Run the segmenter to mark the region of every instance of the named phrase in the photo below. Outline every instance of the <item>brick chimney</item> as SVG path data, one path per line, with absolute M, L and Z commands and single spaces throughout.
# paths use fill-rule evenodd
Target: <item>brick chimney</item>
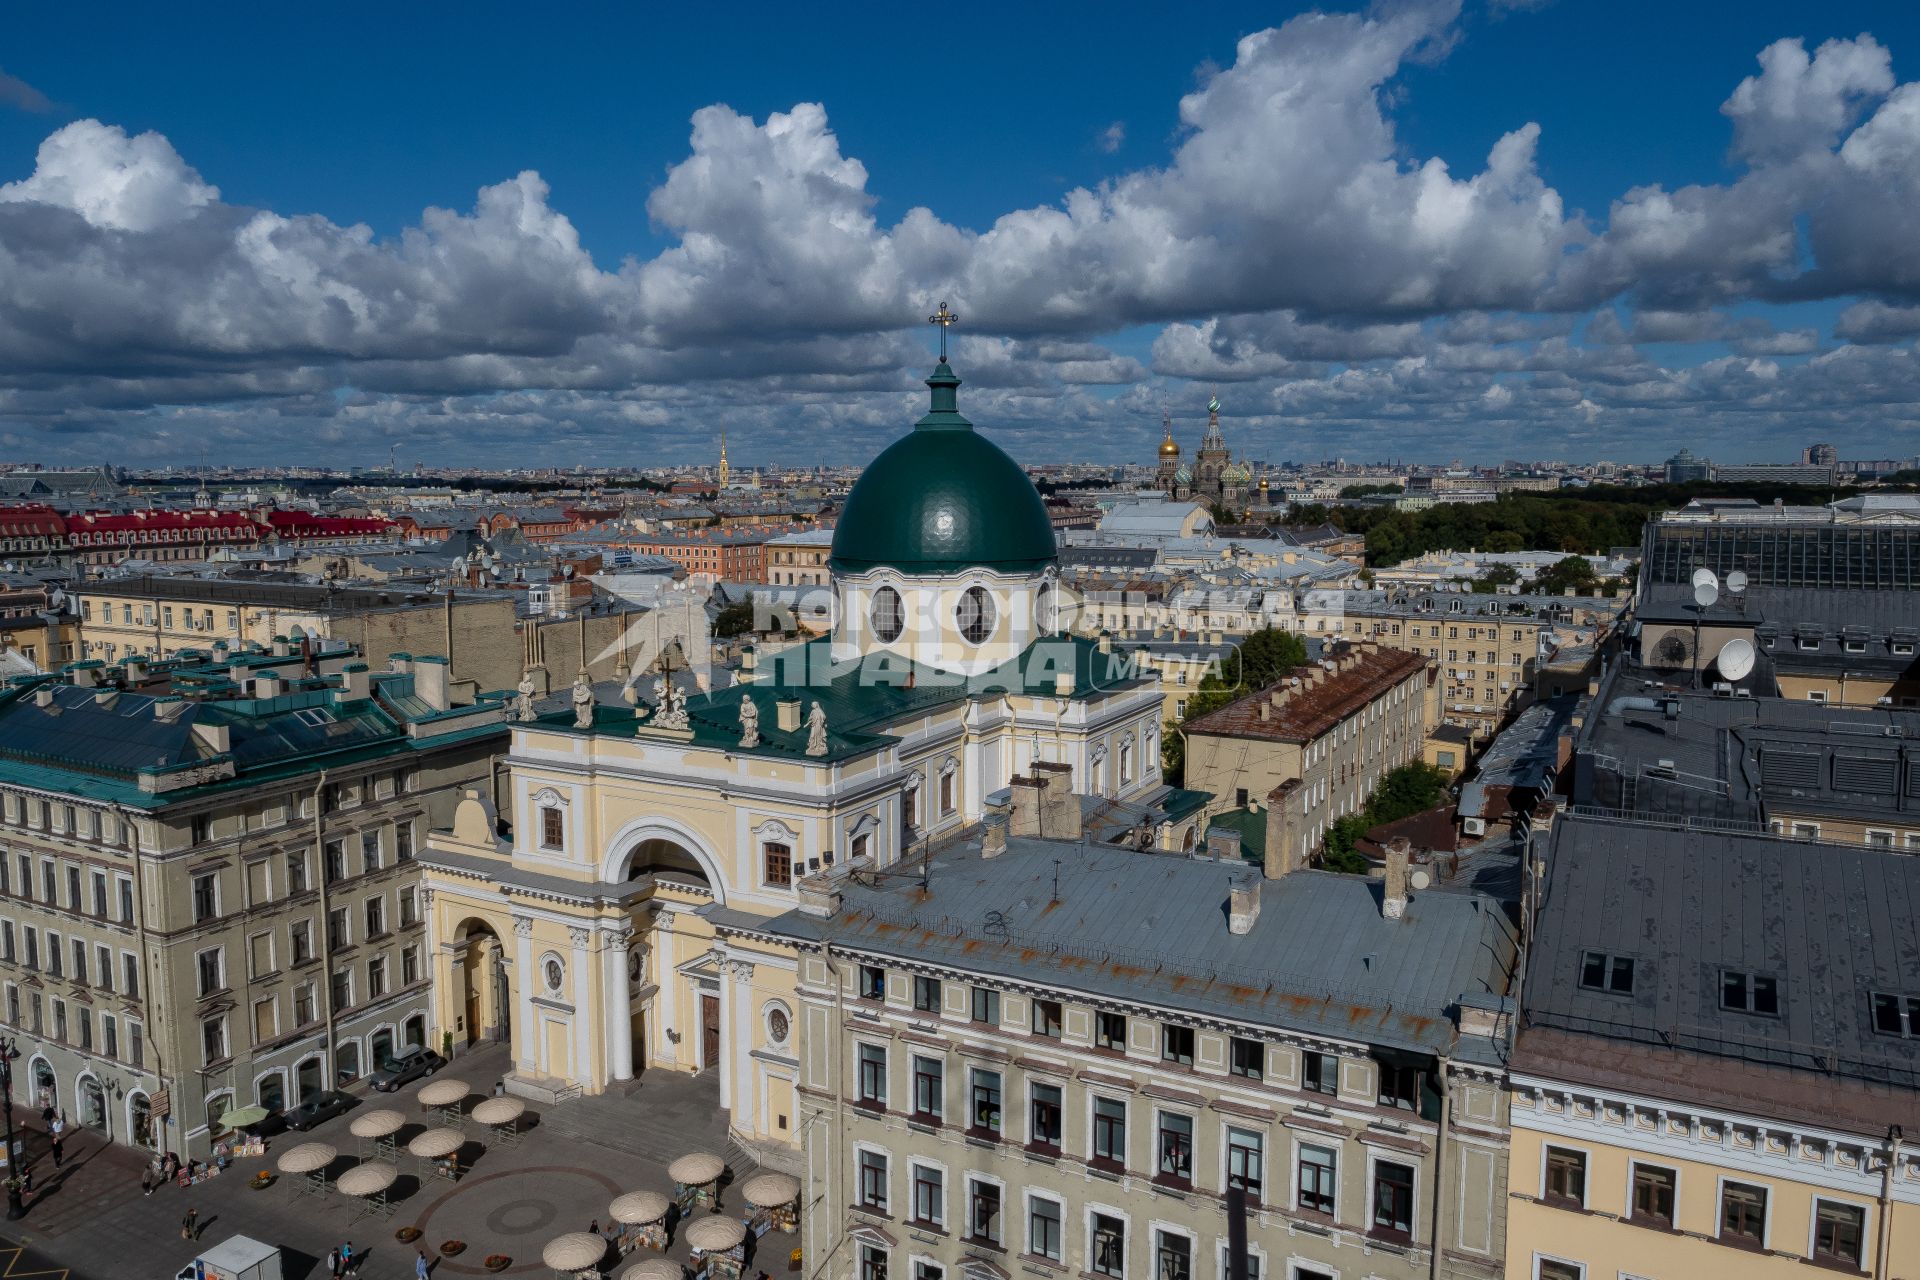
M 1239 831 L 1225 826 L 1210 826 L 1206 832 L 1205 851 L 1208 858 L 1224 862 L 1237 862 L 1241 860 L 1241 836 Z
M 1260 911 L 1259 883 L 1256 878 L 1248 876 L 1237 879 L 1231 883 L 1228 904 L 1228 921 L 1230 934 L 1242 937 L 1251 931 Z
M 1411 848 L 1407 837 L 1393 837 L 1386 846 L 1382 906 L 1382 915 L 1388 919 L 1402 919 L 1408 904 Z
M 1081 806 L 1071 787 L 1072 767 L 1062 762 L 1037 761 L 1030 767 L 1043 786 L 1040 815 L 1042 837 L 1049 839 L 1079 841 L 1083 835 Z
M 1038 837 L 1041 832 L 1041 820 L 1043 781 L 1016 774 L 1010 781 L 1011 799 L 1008 834 L 1019 837 Z
M 438 656 L 422 656 L 414 662 L 415 694 L 437 711 L 450 710 L 449 668 L 446 658 Z
M 1009 814 L 990 811 L 983 816 L 981 850 L 983 858 L 992 858 L 1003 854 L 1007 847 L 1007 839 L 1010 820 Z
M 1299 812 L 1298 798 L 1306 784 L 1298 778 L 1285 781 L 1274 788 L 1267 796 L 1265 843 L 1263 874 L 1267 879 L 1277 879 L 1301 868 L 1303 861 L 1300 847 L 1304 832 L 1304 819 Z

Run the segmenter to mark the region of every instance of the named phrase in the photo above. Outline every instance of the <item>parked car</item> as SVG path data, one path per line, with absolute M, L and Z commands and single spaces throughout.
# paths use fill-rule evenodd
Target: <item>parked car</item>
M 355 1105 L 355 1100 L 345 1094 L 335 1091 L 322 1091 L 285 1112 L 287 1128 L 304 1132 L 325 1121 L 346 1112 Z
M 445 1065 L 446 1060 L 434 1051 L 418 1046 L 409 1046 L 398 1055 L 384 1059 L 370 1077 L 371 1088 L 381 1092 L 391 1092 L 412 1081 L 430 1074 Z

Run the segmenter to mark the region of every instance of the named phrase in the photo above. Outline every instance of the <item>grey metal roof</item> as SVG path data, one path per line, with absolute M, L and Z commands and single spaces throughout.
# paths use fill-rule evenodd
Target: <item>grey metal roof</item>
M 1704 832 L 1571 814 L 1554 824 L 1547 881 L 1525 983 L 1525 1023 L 1620 1040 L 1911 1088 L 1920 1085 L 1920 1057 L 1913 1042 L 1873 1032 L 1871 992 L 1920 994 L 1920 857 L 1856 845 L 1819 845 L 1756 834 Z M 1719 989 L 1724 969 L 1771 977 L 1778 983 L 1779 1017 L 1722 1010 Z M 1580 986 L 1583 955 L 1590 950 L 1635 961 L 1632 994 L 1590 991 Z
M 1245 868 L 1191 858 L 1016 837 L 1001 856 L 983 859 L 975 842 L 935 850 L 925 892 L 916 866 L 846 879 L 841 911 L 831 919 L 792 912 L 772 922 L 771 931 L 804 941 L 830 940 L 837 946 L 1238 1022 L 1430 1053 L 1445 1052 L 1455 1038 L 1450 1012 L 1462 994 L 1506 994 L 1517 953 L 1517 936 L 1499 902 L 1478 893 L 1426 892 L 1416 895 L 1400 921 L 1381 916 L 1378 882 L 1313 870 L 1265 881 Z M 1261 907 L 1250 933 L 1235 936 L 1228 930 L 1225 907 L 1235 877 L 1255 883 Z

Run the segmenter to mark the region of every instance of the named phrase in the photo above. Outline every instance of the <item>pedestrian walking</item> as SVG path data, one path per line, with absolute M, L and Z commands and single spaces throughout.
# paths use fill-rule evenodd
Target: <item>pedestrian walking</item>
M 331 1280 L 339 1280 L 342 1273 L 342 1258 L 340 1248 L 336 1245 L 331 1249 L 327 1259 Z
M 356 1273 L 357 1267 L 357 1259 L 355 1258 L 352 1244 L 350 1240 L 344 1243 L 341 1250 L 341 1256 L 342 1276 L 350 1276 Z
M 417 1280 L 429 1280 L 430 1266 L 427 1255 L 420 1249 L 417 1253 L 415 1273 Z
M 143 1166 L 141 1178 L 141 1184 L 143 1196 L 150 1196 L 152 1188 L 152 1171 L 150 1166 Z
M 197 1235 L 197 1208 L 189 1207 L 182 1221 L 181 1236 L 183 1240 L 195 1240 Z
M 63 1161 L 63 1139 L 57 1132 L 53 1137 L 51 1143 L 51 1152 L 56 1168 L 60 1168 Z

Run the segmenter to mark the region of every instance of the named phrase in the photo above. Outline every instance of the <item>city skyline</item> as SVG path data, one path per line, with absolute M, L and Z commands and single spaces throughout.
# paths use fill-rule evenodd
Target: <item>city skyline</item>
M 1165 412 L 1190 452 L 1215 389 L 1236 457 L 1543 457 L 1653 461 L 1684 445 L 1725 462 L 1792 459 L 1809 440 L 1833 440 L 1843 457 L 1904 456 L 1892 442 L 1920 416 L 1920 260 L 1899 216 L 1920 191 L 1920 92 L 1908 65 L 1920 23 L 1892 5 L 1835 6 L 1815 19 L 1782 5 L 1707 16 L 1508 2 L 1306 12 L 1114 13 L 1099 29 L 1056 15 L 1001 43 L 986 12 L 910 31 L 880 21 L 857 33 L 715 32 L 694 19 L 582 17 L 580 25 L 528 34 L 495 15 L 438 44 L 403 23 L 375 47 L 287 19 L 231 22 L 215 36 L 123 13 L 130 39 L 101 58 L 56 14 L 15 16 L 0 78 L 0 455 L 69 464 L 377 464 L 395 447 L 403 465 L 675 465 L 705 460 L 723 428 L 740 460 L 859 462 L 912 421 L 933 342 L 920 320 L 944 299 L 962 316 L 953 354 L 973 418 L 1023 462 L 1149 463 Z

